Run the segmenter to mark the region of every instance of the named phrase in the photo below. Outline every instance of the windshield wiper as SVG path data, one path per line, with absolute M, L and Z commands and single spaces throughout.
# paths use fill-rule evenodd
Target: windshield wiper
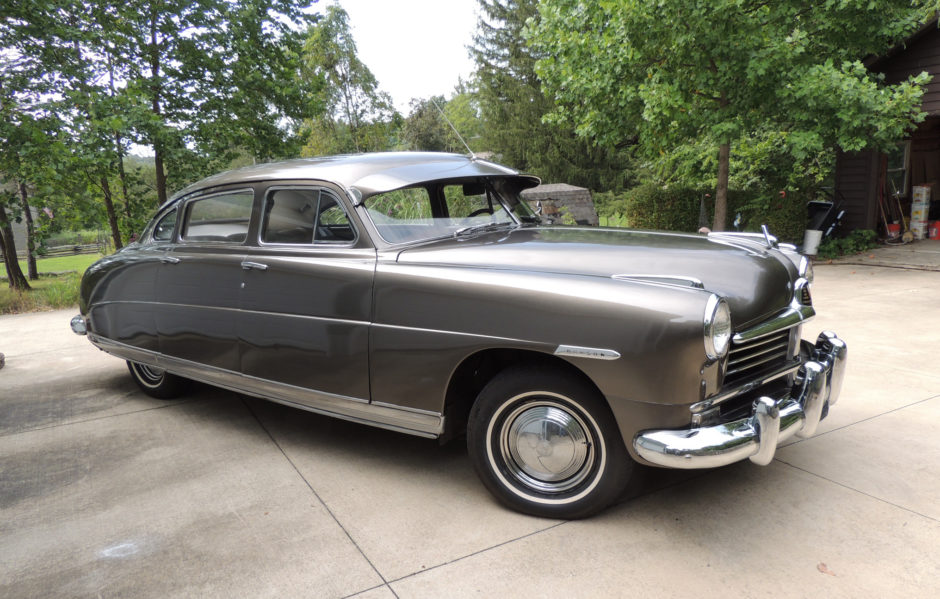
M 508 221 L 502 222 L 489 222 L 463 227 L 457 230 L 453 233 L 454 238 L 469 236 L 479 233 L 494 231 L 506 228 L 514 228 L 516 223 Z

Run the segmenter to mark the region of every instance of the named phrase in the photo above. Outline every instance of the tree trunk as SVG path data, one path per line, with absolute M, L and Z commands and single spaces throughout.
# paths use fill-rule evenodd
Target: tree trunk
M 161 116 L 160 98 L 161 86 L 159 81 L 160 71 L 160 51 L 158 43 L 157 28 L 158 20 L 157 6 L 155 2 L 151 7 L 150 24 L 150 55 L 152 107 L 152 112 L 157 117 Z M 152 141 L 153 145 L 158 205 L 162 206 L 167 201 L 166 178 L 164 167 L 164 154 L 163 145 L 158 132 L 154 132 Z
M 118 158 L 118 169 L 125 214 L 129 224 L 132 218 L 132 214 L 128 190 L 126 173 L 123 161 L 124 159 L 124 153 L 122 143 L 122 139 L 119 133 L 115 133 L 115 141 Z
M 727 216 L 727 201 L 729 174 L 730 152 L 730 143 L 721 143 L 719 150 L 719 156 L 718 173 L 713 226 L 713 231 L 725 231 Z
M 29 280 L 35 280 L 39 279 L 36 259 L 35 230 L 31 211 L 29 206 L 27 188 L 26 184 L 20 182 L 19 189 L 21 200 L 27 231 L 27 268 Z
M 132 218 L 124 162 L 124 151 L 121 133 L 115 129 L 114 134 L 115 149 L 117 156 L 117 164 L 123 200 L 124 210 L 128 223 L 130 223 Z M 116 94 L 114 82 L 114 72 L 112 56 L 108 54 L 109 89 L 111 98 L 115 98 Z
M 101 176 L 101 183 L 109 224 L 114 244 L 115 250 L 121 249 L 123 247 L 121 235 L 117 220 L 109 182 L 106 176 Z
M 11 289 L 25 291 L 31 288 L 26 278 L 23 274 L 18 262 L 12 228 L 4 207 L 0 203 L 0 243 L 3 247 L 4 260 L 7 271 L 8 284 Z

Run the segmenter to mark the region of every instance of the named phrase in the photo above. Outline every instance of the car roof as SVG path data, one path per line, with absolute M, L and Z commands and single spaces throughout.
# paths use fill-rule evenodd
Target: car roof
M 435 152 L 382 152 L 299 159 L 249 166 L 216 174 L 187 187 L 173 196 L 172 200 L 199 190 L 228 184 L 283 179 L 311 179 L 329 181 L 352 191 L 354 195 L 363 198 L 373 194 L 393 190 L 431 180 L 493 176 L 516 178 L 520 180 L 522 188 L 535 187 L 540 181 L 537 177 L 521 174 L 513 169 L 470 156 Z

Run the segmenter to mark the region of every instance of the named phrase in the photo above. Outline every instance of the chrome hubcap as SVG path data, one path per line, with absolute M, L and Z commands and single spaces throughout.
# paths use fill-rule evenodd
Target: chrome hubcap
M 162 380 L 165 370 L 141 364 L 135 364 L 135 368 L 142 379 L 149 383 L 154 384 L 158 383 Z
M 501 452 L 511 475 L 527 486 L 544 493 L 560 493 L 576 487 L 589 475 L 595 459 L 589 429 L 582 419 L 558 403 L 546 401 L 523 404 L 509 414 L 503 424 L 500 437 Z

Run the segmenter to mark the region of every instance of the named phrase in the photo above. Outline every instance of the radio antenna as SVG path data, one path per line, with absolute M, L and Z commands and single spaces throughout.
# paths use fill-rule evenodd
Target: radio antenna
M 460 134 L 456 128 L 448 118 L 444 112 L 434 99 L 432 96 L 430 99 L 431 103 L 435 106 L 445 121 L 450 127 L 467 150 L 472 160 L 476 160 L 476 156 L 464 139 Z

